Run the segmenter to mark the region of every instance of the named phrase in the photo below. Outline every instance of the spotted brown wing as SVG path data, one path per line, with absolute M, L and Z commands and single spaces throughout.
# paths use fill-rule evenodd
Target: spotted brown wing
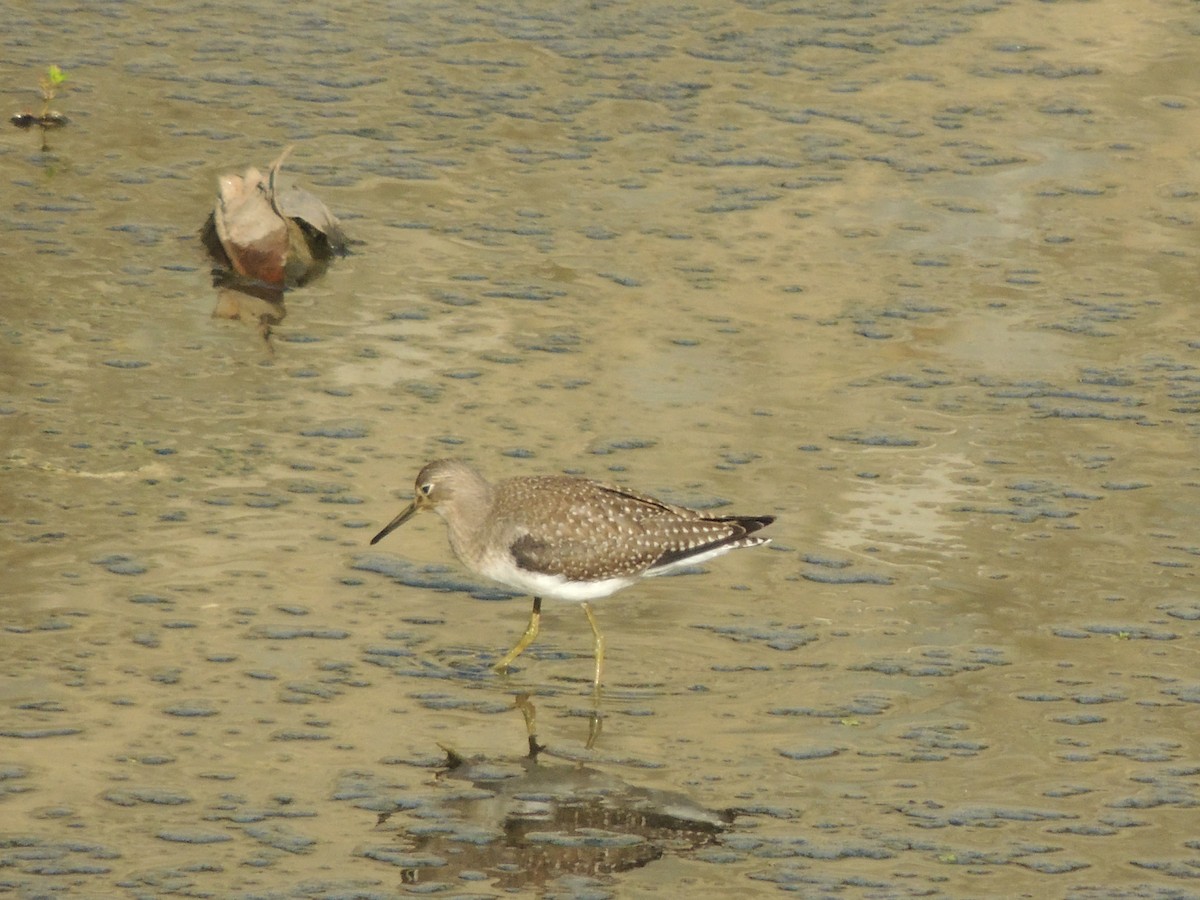
M 526 570 L 584 581 L 636 576 L 730 544 L 730 550 L 750 533 L 770 523 L 771 517 L 707 517 L 697 511 L 671 505 L 646 496 L 583 479 L 553 477 L 520 479 L 503 484 L 504 490 L 513 492 L 511 507 L 505 497 L 504 507 L 537 511 L 524 521 L 506 523 L 515 536 L 509 547 L 517 565 Z

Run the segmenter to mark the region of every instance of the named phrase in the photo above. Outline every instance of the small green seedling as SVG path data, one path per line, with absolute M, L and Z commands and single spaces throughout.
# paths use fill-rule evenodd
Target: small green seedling
M 67 81 L 67 76 L 58 65 L 51 64 L 39 79 L 39 85 L 42 95 L 42 108 L 39 115 L 26 111 L 12 116 L 10 120 L 15 126 L 24 129 L 36 126 L 42 130 L 42 152 L 48 151 L 46 136 L 48 130 L 64 126 L 69 121 L 65 115 L 51 108 L 51 104 Z
M 39 81 L 44 100 L 43 113 L 48 112 L 50 103 L 55 97 L 59 88 L 65 84 L 67 76 L 57 64 L 51 64 L 48 68 L 46 73 Z

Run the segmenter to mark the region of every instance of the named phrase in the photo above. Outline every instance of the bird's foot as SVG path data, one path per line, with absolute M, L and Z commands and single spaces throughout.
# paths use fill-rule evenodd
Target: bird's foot
M 589 720 L 588 736 L 585 745 L 586 750 L 592 750 L 602 731 L 603 721 L 603 714 L 597 709 L 592 711 Z

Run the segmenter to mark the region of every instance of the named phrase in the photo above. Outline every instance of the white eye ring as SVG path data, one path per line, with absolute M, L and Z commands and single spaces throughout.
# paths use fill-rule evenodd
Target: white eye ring
M 420 486 L 419 489 L 420 493 L 425 496 L 429 496 L 433 489 L 433 483 L 427 483 Z

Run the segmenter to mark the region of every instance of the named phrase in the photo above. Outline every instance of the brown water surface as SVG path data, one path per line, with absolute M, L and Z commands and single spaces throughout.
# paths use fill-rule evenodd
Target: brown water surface
M 496 874 L 407 864 L 387 850 L 442 813 L 437 746 L 511 760 L 526 746 L 516 694 L 533 694 L 543 743 L 638 785 L 738 813 L 724 836 L 625 873 L 529 877 L 528 894 L 721 897 L 794 891 L 803 896 L 1200 897 L 1200 526 L 1200 330 L 1195 313 L 1199 31 L 1194 6 L 1166 0 L 990 4 L 282 4 L 61 4 L 53 1 L 10 8 L 2 41 L 10 112 L 38 106 L 37 75 L 56 62 L 70 78 L 56 104 L 72 123 L 47 137 L 10 128 L 0 145 L 4 281 L 0 320 L 0 530 L 4 551 L 0 645 L 0 891 L 20 896 L 400 896 L 445 882 L 444 896 L 498 893 Z M 448 454 L 471 459 L 493 477 L 567 471 L 624 483 L 681 502 L 778 517 L 772 547 L 723 557 L 699 575 L 649 581 L 598 605 L 609 643 L 604 733 L 587 754 L 591 634 L 577 609 L 549 605 L 542 637 L 507 679 L 488 669 L 523 629 L 529 604 L 468 575 L 452 560 L 440 521 L 423 516 L 372 549 L 368 538 L 400 508 L 422 463 Z M 211 314 L 217 300 L 196 238 L 222 174 L 267 164 L 291 143 L 290 175 L 329 204 L 359 244 L 320 281 L 290 294 L 273 334 Z

